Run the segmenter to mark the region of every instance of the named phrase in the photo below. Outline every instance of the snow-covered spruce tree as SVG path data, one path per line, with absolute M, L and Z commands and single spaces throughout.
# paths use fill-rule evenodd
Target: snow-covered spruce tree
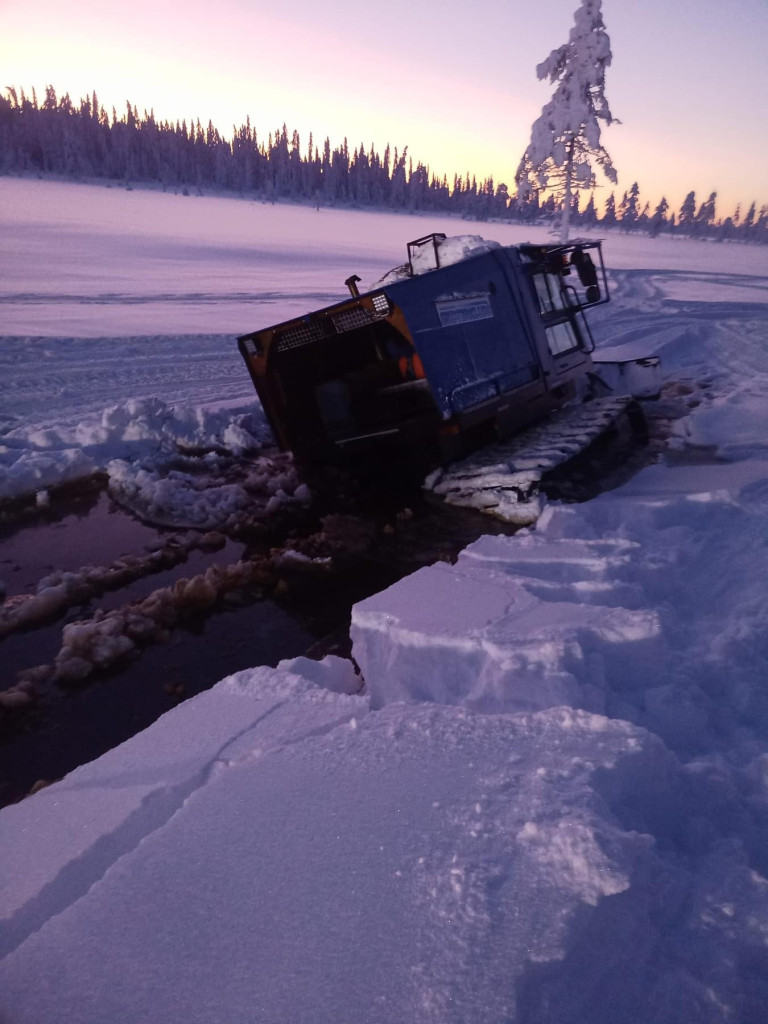
M 615 226 L 617 222 L 614 193 L 611 193 L 605 204 L 604 213 L 601 224 L 607 227 Z
M 597 211 L 595 206 L 594 193 L 591 193 L 590 197 L 587 205 L 582 213 L 581 219 L 584 226 L 593 227 L 598 223 Z
M 706 201 L 702 203 L 696 215 L 695 222 L 697 228 L 702 232 L 706 232 L 708 228 L 712 227 L 715 222 L 715 208 L 717 193 L 713 192 Z
M 667 215 L 669 208 L 669 204 L 665 197 L 662 197 L 651 218 L 649 224 L 649 233 L 650 237 L 656 237 L 665 225 L 667 225 Z
M 608 125 L 616 123 L 604 94 L 605 72 L 613 59 L 601 12 L 601 0 L 583 0 L 574 17 L 574 24 L 567 43 L 552 51 L 547 59 L 537 67 L 537 78 L 558 83 L 552 98 L 532 126 L 531 139 L 517 170 L 516 179 L 521 197 L 546 189 L 554 189 L 561 206 L 560 241 L 568 241 L 571 195 L 581 189 L 594 189 L 596 182 L 593 161 L 611 182 L 617 182 L 617 175 L 609 155 L 601 144 L 601 121 Z
M 696 201 L 695 192 L 691 191 L 686 196 L 681 207 L 678 218 L 678 225 L 682 228 L 689 231 L 695 220 L 696 206 Z
M 639 218 L 639 186 L 636 181 L 631 187 L 628 193 L 625 192 L 619 209 L 619 218 L 622 229 L 628 231 L 635 227 Z

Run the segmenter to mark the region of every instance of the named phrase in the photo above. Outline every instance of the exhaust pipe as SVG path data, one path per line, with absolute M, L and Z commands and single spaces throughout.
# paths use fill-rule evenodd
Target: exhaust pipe
M 346 279 L 344 283 L 348 288 L 352 297 L 356 298 L 359 297 L 359 290 L 356 284 L 361 280 L 358 275 L 353 275 Z

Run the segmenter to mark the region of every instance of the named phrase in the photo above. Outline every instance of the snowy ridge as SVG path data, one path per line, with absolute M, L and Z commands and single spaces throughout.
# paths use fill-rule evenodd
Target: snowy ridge
M 545 580 L 549 571 L 579 580 L 585 600 L 576 603 L 575 594 L 564 597 L 570 603 L 564 610 L 557 601 L 567 588 L 538 583 L 539 559 L 531 558 L 532 581 L 516 566 L 517 544 L 510 550 L 502 538 L 485 538 L 468 547 L 455 567 L 441 564 L 417 572 L 398 585 L 357 605 L 353 612 L 352 632 L 356 653 L 375 707 L 400 699 L 455 703 L 483 712 L 536 709 L 566 704 L 604 713 L 606 700 L 591 680 L 592 667 L 585 665 L 582 644 L 585 635 L 612 645 L 651 639 L 659 633 L 658 613 L 646 608 L 607 607 L 600 601 L 611 597 L 605 575 L 628 560 L 623 543 L 566 544 L 543 555 Z
M 158 525 L 204 529 L 230 525 L 247 514 L 268 515 L 289 504 L 307 505 L 312 499 L 308 488 L 300 482 L 287 456 L 252 456 L 250 471 L 243 457 L 258 452 L 271 437 L 260 404 L 252 399 L 193 406 L 170 406 L 158 398 L 132 399 L 105 409 L 99 414 L 86 414 L 76 423 L 59 422 L 45 427 L 36 424 L 8 429 L 0 445 L 0 500 L 36 498 L 39 505 L 49 504 L 49 490 L 105 473 L 111 497 L 145 519 Z
M 269 433 L 260 406 L 252 400 L 222 408 L 170 406 L 158 398 L 129 400 L 96 413 L 85 414 L 74 423 L 59 422 L 48 427 L 36 424 L 5 429 L 0 446 L 0 500 L 23 497 L 107 470 L 117 480 L 124 481 L 126 475 L 118 459 L 128 456 L 133 461 L 148 457 L 154 462 L 180 451 L 202 449 L 238 454 L 259 448 Z
M 578 508 L 550 506 L 535 531 L 510 537 L 486 537 L 467 547 L 454 567 L 441 563 L 416 573 L 356 606 L 352 615 L 355 651 L 375 706 L 404 699 L 457 703 L 483 711 L 537 707 L 563 702 L 636 722 L 660 735 L 675 750 L 687 756 L 719 750 L 748 759 L 768 737 L 768 724 L 762 717 L 761 640 L 768 618 L 758 599 L 768 564 L 764 519 L 768 462 L 709 467 L 710 490 L 688 490 L 702 485 L 700 475 L 654 466 L 618 491 Z M 722 693 L 722 672 L 727 672 L 730 683 Z

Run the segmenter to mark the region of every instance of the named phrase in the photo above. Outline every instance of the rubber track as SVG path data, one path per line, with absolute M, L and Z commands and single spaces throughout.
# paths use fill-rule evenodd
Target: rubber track
M 559 411 L 545 421 L 509 439 L 486 448 L 429 476 L 424 485 L 425 490 L 433 493 L 449 504 L 475 508 L 510 522 L 526 525 L 535 522 L 543 508 L 538 487 L 543 476 L 581 453 L 615 423 L 636 401 L 630 396 L 611 396 Z

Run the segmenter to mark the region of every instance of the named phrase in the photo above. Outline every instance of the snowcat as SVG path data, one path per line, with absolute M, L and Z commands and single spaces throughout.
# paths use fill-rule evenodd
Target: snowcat
M 434 233 L 407 243 L 408 260 L 363 294 L 358 291 L 358 276 L 347 278 L 349 297 L 335 304 L 239 337 L 238 344 L 277 442 L 308 469 L 342 463 L 355 472 L 393 463 L 425 472 L 455 464 L 427 477 L 427 486 L 454 503 L 474 505 L 504 516 L 515 506 L 532 503 L 540 476 L 554 464 L 582 449 L 626 413 L 642 431 L 642 413 L 629 396 L 611 396 L 591 355 L 596 347 L 584 311 L 610 300 L 600 240 L 578 240 L 565 244 L 527 244 L 504 246 L 473 236 L 453 237 Z M 653 379 L 642 383 L 646 393 L 656 386 L 654 374 L 658 361 L 652 358 L 612 368 L 613 375 L 627 376 L 641 364 Z M 546 418 L 549 426 L 530 437 L 519 431 Z M 485 452 L 479 460 L 455 463 L 478 449 Z M 574 412 L 551 419 L 551 413 L 573 405 Z M 506 448 L 488 444 L 512 437 Z

